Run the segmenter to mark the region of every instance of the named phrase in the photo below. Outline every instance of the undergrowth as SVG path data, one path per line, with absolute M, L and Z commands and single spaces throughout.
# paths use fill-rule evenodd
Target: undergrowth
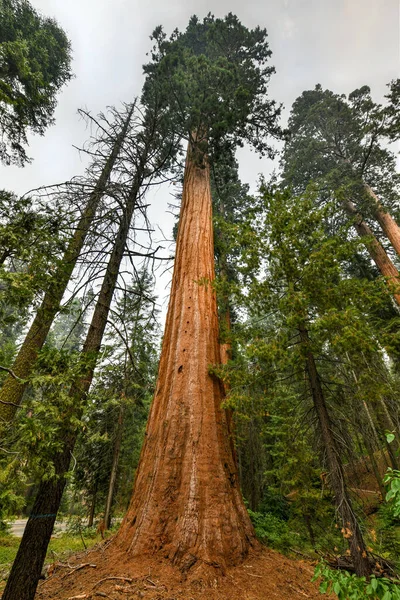
M 323 594 L 335 592 L 339 600 L 362 600 L 366 598 L 372 600 L 400 600 L 400 586 L 392 581 L 384 577 L 376 578 L 373 574 L 369 581 L 364 577 L 358 577 L 354 574 L 350 574 L 348 571 L 331 569 L 324 561 L 320 561 L 315 569 L 313 581 L 320 580 L 319 592 Z

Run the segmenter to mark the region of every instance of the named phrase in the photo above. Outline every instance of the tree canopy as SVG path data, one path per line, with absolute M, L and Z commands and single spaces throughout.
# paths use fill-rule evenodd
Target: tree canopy
M 34 132 L 43 135 L 47 127 L 54 122 L 54 113 L 57 101 L 57 92 L 72 78 L 71 65 L 71 46 L 66 34 L 54 19 L 45 17 L 38 13 L 27 0 L 1 0 L 0 8 L 0 159 L 6 164 L 14 163 L 24 165 L 29 159 L 26 152 L 28 132 Z
M 271 54 L 267 38 L 267 31 L 258 27 L 252 30 L 247 29 L 232 12 L 223 19 L 215 18 L 210 12 L 201 22 L 197 16 L 192 16 L 184 33 L 175 30 L 168 39 L 161 26 L 155 29 L 152 36 L 155 43 L 151 56 L 152 60 L 143 67 L 147 77 L 144 88 L 143 99 L 149 94 L 152 86 L 156 85 L 163 90 L 172 116 L 172 122 L 184 138 L 207 137 L 207 147 L 215 152 L 224 144 L 242 145 L 245 140 L 263 154 L 273 154 L 272 148 L 267 142 L 267 137 L 281 134 L 276 120 L 280 113 L 280 106 L 267 96 L 269 78 L 275 69 L 268 64 Z

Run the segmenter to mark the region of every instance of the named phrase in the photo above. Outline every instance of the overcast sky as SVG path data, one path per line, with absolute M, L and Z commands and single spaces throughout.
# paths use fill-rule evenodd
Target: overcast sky
M 73 68 L 76 78 L 60 93 L 55 125 L 43 136 L 30 139 L 30 156 L 35 160 L 24 168 L 0 167 L 1 187 L 22 193 L 34 187 L 65 180 L 83 172 L 84 165 L 72 145 L 81 145 L 88 135 L 76 112 L 78 107 L 85 107 L 94 112 L 104 110 L 106 106 L 129 100 L 140 93 L 142 82 L 142 65 L 151 46 L 149 36 L 155 27 L 161 23 L 168 34 L 175 28 L 184 29 L 190 16 L 195 13 L 201 18 L 209 12 L 221 17 L 233 11 L 247 27 L 267 27 L 272 53 L 271 63 L 276 67 L 276 74 L 271 78 L 270 96 L 286 106 L 285 118 L 296 97 L 317 83 L 336 92 L 347 93 L 364 84 L 369 84 L 376 99 L 381 100 L 389 81 L 400 76 L 399 0 L 140 0 L 31 0 L 32 4 L 45 15 L 55 17 L 71 39 L 73 51 Z M 260 172 L 268 172 L 271 166 L 244 149 L 239 155 L 242 180 L 254 186 Z M 154 194 L 152 215 L 169 234 L 171 219 L 165 212 L 171 190 L 163 189 Z

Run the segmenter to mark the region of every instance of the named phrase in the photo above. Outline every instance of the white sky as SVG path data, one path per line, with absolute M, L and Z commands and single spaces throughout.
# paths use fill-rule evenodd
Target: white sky
M 271 78 L 270 96 L 285 105 L 285 121 L 293 101 L 305 90 L 313 88 L 317 82 L 335 92 L 347 93 L 364 84 L 371 86 L 374 97 L 379 101 L 386 92 L 386 83 L 400 76 L 399 0 L 147 0 L 31 0 L 32 4 L 45 15 L 55 17 L 71 39 L 73 51 L 73 70 L 76 77 L 59 95 L 55 126 L 48 130 L 44 137 L 32 137 L 30 145 L 30 155 L 35 161 L 24 168 L 0 166 L 0 187 L 21 193 L 38 186 L 66 180 L 83 172 L 84 165 L 72 145 L 80 146 L 88 136 L 83 122 L 77 116 L 77 108 L 85 107 L 94 113 L 104 110 L 106 106 L 129 100 L 140 93 L 143 79 L 141 67 L 151 46 L 149 36 L 155 27 L 161 23 L 168 34 L 175 28 L 184 29 L 190 16 L 195 13 L 201 18 L 210 11 L 217 16 L 223 16 L 228 12 L 234 12 L 245 25 L 267 27 L 272 55 L 271 62 L 278 72 Z M 152 195 L 151 217 L 169 236 L 173 218 L 165 212 L 173 189 L 166 187 Z M 261 160 L 247 150 L 241 150 L 239 155 L 242 180 L 254 186 L 259 173 L 270 171 L 271 165 L 265 159 Z

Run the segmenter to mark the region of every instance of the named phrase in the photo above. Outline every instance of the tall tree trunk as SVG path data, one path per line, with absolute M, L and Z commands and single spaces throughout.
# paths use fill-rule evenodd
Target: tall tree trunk
M 85 208 L 74 234 L 70 241 L 60 264 L 51 280 L 49 287 L 47 291 L 15 360 L 12 369 L 19 379 L 26 380 L 29 376 L 33 368 L 39 352 L 42 348 L 55 317 L 60 308 L 60 304 L 94 218 L 96 212 L 117 159 L 127 132 L 132 115 L 134 106 L 132 105 L 122 129 L 102 170 L 98 180 Z M 26 384 L 8 374 L 0 391 L 0 436 L 5 423 L 11 422 L 21 402 Z
M 220 352 L 216 296 L 213 288 L 214 274 L 214 255 L 209 165 L 206 158 L 202 159 L 189 147 L 186 163 L 173 279 L 156 389 L 135 482 L 132 500 L 116 541 L 134 556 L 159 552 L 184 571 L 198 572 L 218 569 L 241 562 L 256 542 L 253 529 L 240 493 L 237 470 L 231 450 L 225 411 L 221 408 L 223 389 L 221 381 L 209 374 L 209 366 L 220 362 Z
M 78 433 L 77 428 L 72 425 L 71 420 L 81 417 L 86 399 L 92 380 L 117 280 L 132 217 L 142 180 L 136 179 L 127 202 L 126 210 L 122 216 L 120 226 L 109 261 L 82 352 L 83 363 L 88 362 L 87 372 L 71 386 L 69 395 L 71 400 L 69 412 L 64 416 L 67 424 L 60 434 L 60 444 L 64 449 L 54 457 L 54 477 L 49 481 L 41 481 L 32 511 L 28 521 L 1 600 L 33 600 L 42 569 L 57 513 L 60 505 L 72 454 Z
M 111 522 L 111 510 L 115 487 L 118 465 L 121 447 L 123 431 L 125 405 L 122 401 L 120 408 L 114 445 L 112 467 L 110 477 L 109 487 L 104 515 L 104 521 L 105 529 L 109 529 Z
M 318 420 L 323 444 L 326 453 L 331 485 L 335 500 L 336 508 L 342 523 L 342 533 L 348 542 L 351 556 L 357 576 L 370 576 L 371 568 L 367 555 L 366 548 L 358 521 L 354 512 L 345 480 L 344 472 L 341 458 L 332 429 L 331 423 L 313 353 L 310 347 L 310 341 L 307 329 L 303 325 L 299 330 L 301 341 L 305 349 L 306 369 L 312 397 Z
M 372 211 L 374 216 L 379 223 L 386 236 L 391 243 L 396 252 L 400 257 L 400 227 L 390 214 L 390 213 L 386 211 L 380 202 L 378 197 L 368 184 L 363 184 L 368 195 L 373 201 Z
M 355 207 L 354 203 L 349 200 L 344 200 L 343 206 L 347 214 L 353 218 L 353 223 L 358 235 L 362 238 L 366 238 L 366 246 L 371 257 L 381 273 L 387 280 L 390 291 L 397 304 L 400 306 L 400 280 L 399 273 L 395 266 L 380 243 L 376 238 L 374 234 Z

